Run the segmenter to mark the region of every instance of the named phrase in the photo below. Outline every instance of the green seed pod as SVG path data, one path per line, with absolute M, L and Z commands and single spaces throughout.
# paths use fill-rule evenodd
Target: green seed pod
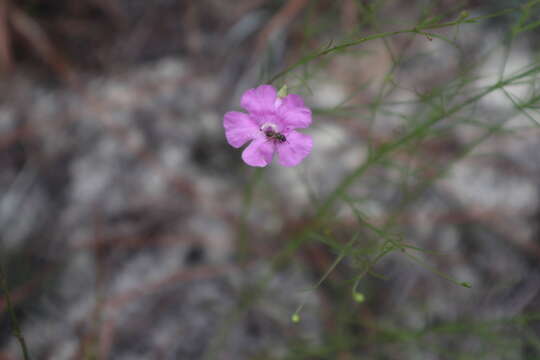
M 465 11 L 462 11 L 459 15 L 459 16 L 457 20 L 460 21 L 465 19 L 469 17 L 469 12 L 464 10 Z
M 362 293 L 356 292 L 353 294 L 353 298 L 355 302 L 361 303 L 365 301 L 365 297 Z

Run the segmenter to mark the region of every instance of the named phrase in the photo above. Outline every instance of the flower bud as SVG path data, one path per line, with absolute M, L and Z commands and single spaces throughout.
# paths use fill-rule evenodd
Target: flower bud
M 288 95 L 288 87 L 285 83 L 279 90 L 277 94 L 277 95 L 279 98 L 283 98 Z
M 353 294 L 353 298 L 355 302 L 361 303 L 365 301 L 365 297 L 362 293 L 358 292 L 356 292 Z

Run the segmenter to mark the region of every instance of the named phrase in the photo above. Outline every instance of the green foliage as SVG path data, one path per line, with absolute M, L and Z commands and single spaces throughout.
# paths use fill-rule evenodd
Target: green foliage
M 402 352 L 429 355 L 433 358 L 464 359 L 491 359 L 495 353 L 501 359 L 514 359 L 522 347 L 539 348 L 539 341 L 526 326 L 538 317 L 534 314 L 486 321 L 464 315 L 453 322 L 434 322 L 419 327 L 403 324 L 385 324 L 361 315 L 363 309 L 374 306 L 377 301 L 369 292 L 374 283 L 387 277 L 375 270 L 382 261 L 394 257 L 406 258 L 423 273 L 437 276 L 447 281 L 459 291 L 473 291 L 474 283 L 449 274 L 430 263 L 430 257 L 446 255 L 411 243 L 400 227 L 399 220 L 428 190 L 448 173 L 454 165 L 471 155 L 475 149 L 495 135 L 512 136 L 512 131 L 504 126 L 520 114 L 529 120 L 531 129 L 540 127 L 537 118 L 540 99 L 537 82 L 540 66 L 536 60 L 509 72 L 506 65 L 514 42 L 540 26 L 540 22 L 534 15 L 540 6 L 540 1 L 533 0 L 519 6 L 506 7 L 493 13 L 480 15 L 458 5 L 448 13 L 437 13 L 437 1 L 425 6 L 415 24 L 388 31 L 379 29 L 397 27 L 379 14 L 388 2 L 382 1 L 356 2 L 362 14 L 361 25 L 371 30 L 371 35 L 358 31 L 331 39 L 319 48 L 304 48 L 302 57 L 267 79 L 268 83 L 289 84 L 290 88 L 311 91 L 312 84 L 327 72 L 334 57 L 347 56 L 369 58 L 372 54 L 363 45 L 381 40 L 392 63 L 370 102 L 360 106 L 351 100 L 372 85 L 369 81 L 361 84 L 340 103 L 334 107 L 313 109 L 315 114 L 329 121 L 337 121 L 341 118 L 359 119 L 368 130 L 374 127 L 381 115 L 399 120 L 403 125 L 399 133 L 383 141 L 367 137 L 368 153 L 364 161 L 345 175 L 332 191 L 323 196 L 314 196 L 308 224 L 290 236 L 279 254 L 273 258 L 274 270 L 292 261 L 302 248 L 318 245 L 333 255 L 333 261 L 304 296 L 315 296 L 315 290 L 325 290 L 331 301 L 332 330 L 325 332 L 319 344 L 308 343 L 299 338 L 292 339 L 290 352 L 285 359 L 321 359 L 350 358 L 389 359 Z M 407 89 L 399 82 L 398 70 L 423 56 L 393 49 L 389 41 L 394 38 L 445 43 L 462 56 L 466 52 L 458 38 L 474 27 L 483 27 L 487 22 L 510 16 L 518 20 L 506 28 L 506 41 L 494 45 L 481 57 L 468 59 L 468 63 L 459 68 L 454 78 L 425 90 Z M 403 194 L 383 222 L 374 221 L 365 209 L 366 197 L 357 198 L 353 190 L 368 173 L 379 168 L 394 170 L 402 177 L 396 186 L 402 186 Z M 420 144 L 435 139 L 444 140 L 459 127 L 476 128 L 475 136 L 459 148 L 454 157 L 444 162 L 419 166 L 404 164 L 399 155 L 407 154 L 413 159 Z M 512 112 L 502 121 L 488 121 L 474 114 L 479 102 L 495 94 L 502 94 L 513 106 Z M 491 55 L 502 51 L 500 71 L 496 78 L 487 80 L 477 73 Z M 356 220 L 354 234 L 338 236 L 340 223 L 336 220 L 336 212 L 348 209 Z M 441 347 L 443 343 L 459 342 L 463 339 L 474 342 L 476 350 L 468 352 Z M 311 39 L 323 33 L 315 24 L 312 16 L 306 16 L 303 35 Z M 528 86 L 529 90 L 522 99 L 508 90 L 516 86 Z M 398 90 L 406 90 L 412 95 L 409 99 L 396 101 L 392 95 Z M 293 323 L 299 323 L 305 300 L 290 317 Z M 340 273 L 337 280 L 331 280 L 331 274 Z M 525 336 L 516 336 L 511 332 L 516 330 Z M 408 111 L 401 110 L 406 104 Z

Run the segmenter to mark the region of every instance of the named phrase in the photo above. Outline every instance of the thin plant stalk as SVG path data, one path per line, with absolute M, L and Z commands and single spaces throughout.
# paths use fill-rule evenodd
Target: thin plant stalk
M 30 360 L 29 354 L 25 339 L 20 328 L 18 320 L 12 305 L 8 286 L 7 279 L 3 266 L 0 263 L 0 288 L 2 291 L 6 300 L 6 304 L 9 315 L 13 334 L 17 340 L 19 344 L 22 351 L 24 360 Z
M 241 216 L 240 223 L 237 246 L 238 256 L 240 264 L 245 264 L 249 257 L 248 227 L 248 217 L 251 210 L 252 202 L 255 188 L 262 178 L 263 170 L 262 168 L 256 168 L 252 178 L 249 184 L 246 188 L 244 192 L 243 205 L 243 210 Z

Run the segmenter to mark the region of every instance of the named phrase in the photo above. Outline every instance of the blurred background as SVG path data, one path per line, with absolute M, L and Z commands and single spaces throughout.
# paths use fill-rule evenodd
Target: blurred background
M 0 261 L 9 286 L 13 308 L 34 359 L 540 359 L 540 139 L 538 107 L 538 1 L 256 0 L 77 0 L 0 0 Z M 371 34 L 411 28 L 419 24 L 491 14 L 506 9 L 511 11 L 496 17 L 434 30 L 433 34 L 402 34 L 371 41 L 324 56 L 275 80 L 274 86 L 286 84 L 313 109 L 313 126 L 304 132 L 314 137 L 314 151 L 298 168 L 288 169 L 274 164 L 261 172 L 247 166 L 223 138 L 222 115 L 238 109 L 242 92 L 263 83 L 305 55 Z M 13 333 L 5 293 L 0 294 L 0 360 L 23 359 Z M 357 170 L 370 156 L 413 130 L 419 129 L 406 145 L 391 149 L 360 174 Z M 411 257 L 397 250 L 377 258 L 392 236 L 420 249 Z M 341 253 L 336 249 L 352 240 L 356 251 Z M 355 283 L 366 301 L 355 301 L 351 291 Z M 442 119 L 425 132 L 422 124 L 431 119 Z M 302 304 L 298 324 L 290 318 Z M 512 83 L 492 89 L 510 76 Z M 338 190 L 348 178 L 346 195 Z

